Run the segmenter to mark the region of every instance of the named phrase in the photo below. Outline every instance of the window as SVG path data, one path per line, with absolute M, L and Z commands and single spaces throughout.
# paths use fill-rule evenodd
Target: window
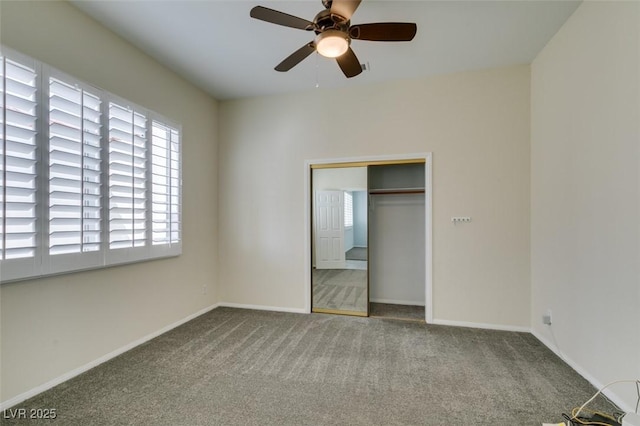
M 48 206 L 49 234 L 48 247 L 49 255 L 55 255 L 96 251 L 100 250 L 101 234 L 101 149 L 100 145 L 101 113 L 101 101 L 97 95 L 54 78 L 49 78 L 49 109 L 48 160 L 49 201 Z
M 353 200 L 352 193 L 344 191 L 344 228 L 353 227 Z
M 152 143 L 152 230 L 153 234 L 152 245 L 167 244 L 177 244 L 180 240 L 180 215 L 179 154 L 179 133 L 177 129 L 172 128 L 154 120 L 152 127 L 153 134 Z
M 0 57 L 0 254 L 1 281 L 7 281 L 181 254 L 181 194 L 180 127 L 153 112 L 121 99 L 17 53 L 4 48 Z
M 36 269 L 36 257 L 38 253 L 38 220 L 37 213 L 38 205 L 37 188 L 38 150 L 37 141 L 38 119 L 37 115 L 38 105 L 38 96 L 37 75 L 35 65 L 29 61 L 16 61 L 0 55 L 1 68 L 0 83 L 1 94 L 0 129 L 1 140 L 0 145 L 0 256 L 2 276 L 12 277 L 18 275 L 20 270 L 27 268 Z
M 115 103 L 109 103 L 109 163 L 108 167 L 109 181 L 109 245 L 110 249 L 141 247 L 146 246 L 146 220 L 147 182 L 146 171 L 147 133 L 146 129 L 147 119 L 144 115 L 128 107 L 121 106 Z
M 3 240 L 0 246 L 4 259 L 15 259 L 35 256 L 36 240 L 36 176 L 37 157 L 36 136 L 37 131 L 36 102 L 36 70 L 4 58 L 2 74 L 3 79 L 2 88 L 3 102 L 2 133 L 3 137 L 2 152 L 1 176 L 3 208 L 0 214 L 3 221 Z

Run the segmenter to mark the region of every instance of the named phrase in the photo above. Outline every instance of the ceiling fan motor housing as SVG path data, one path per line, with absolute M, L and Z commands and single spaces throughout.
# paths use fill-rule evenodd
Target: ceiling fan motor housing
M 325 57 L 334 58 L 338 57 L 345 53 L 349 48 L 351 41 L 349 34 L 349 21 L 340 16 L 333 14 L 327 9 L 318 13 L 314 19 L 314 22 L 316 37 L 314 42 L 318 53 Z
M 347 33 L 350 24 L 350 20 L 346 20 L 342 17 L 338 15 L 332 14 L 330 10 L 323 10 L 318 13 L 315 17 L 313 21 L 315 25 L 314 31 L 318 34 L 326 30 L 330 29 L 334 29 L 342 31 Z

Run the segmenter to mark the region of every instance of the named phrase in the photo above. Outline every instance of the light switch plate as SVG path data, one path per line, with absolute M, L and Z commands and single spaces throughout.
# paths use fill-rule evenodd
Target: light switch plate
M 469 222 L 471 221 L 471 217 L 452 217 L 451 220 L 454 223 L 465 222 Z

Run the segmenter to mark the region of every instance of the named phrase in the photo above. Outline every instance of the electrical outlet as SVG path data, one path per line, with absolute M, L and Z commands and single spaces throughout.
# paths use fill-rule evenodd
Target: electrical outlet
M 202 287 L 202 294 L 205 295 L 207 294 L 207 288 L 206 284 L 203 284 Z
M 547 309 L 546 313 L 543 315 L 542 320 L 543 324 L 547 325 L 551 325 L 552 323 L 552 313 L 551 309 Z

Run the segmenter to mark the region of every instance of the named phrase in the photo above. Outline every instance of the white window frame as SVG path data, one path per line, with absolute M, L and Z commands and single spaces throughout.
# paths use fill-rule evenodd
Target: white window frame
M 105 255 L 106 263 L 112 265 L 135 262 L 152 258 L 149 248 L 150 242 L 150 237 L 149 228 L 150 222 L 148 214 L 150 206 L 149 200 L 150 196 L 149 179 L 150 174 L 149 169 L 150 159 L 148 145 L 145 154 L 146 165 L 145 210 L 147 213 L 145 228 L 145 235 L 146 245 L 139 247 L 117 248 L 109 248 L 110 238 L 109 231 L 110 227 L 109 220 L 109 189 L 111 184 L 108 170 L 109 164 L 109 105 L 112 103 L 122 107 L 129 108 L 135 113 L 144 113 L 146 121 L 145 125 L 147 145 L 149 144 L 150 126 L 149 111 L 129 101 L 117 96 L 108 93 L 104 98 L 105 102 L 106 116 L 106 142 L 103 147 L 104 153 L 104 167 L 105 187 L 106 195 L 103 199 L 104 203 L 104 227 L 105 233 L 103 242 L 107 247 Z
M 42 90 L 43 100 L 47 101 L 42 103 L 43 130 L 42 135 L 45 146 L 41 146 L 42 160 L 41 164 L 42 190 L 42 212 L 41 219 L 43 230 L 42 234 L 43 274 L 57 274 L 66 272 L 98 268 L 104 265 L 104 229 L 105 225 L 104 212 L 104 188 L 105 184 L 104 173 L 104 149 L 103 142 L 105 135 L 104 102 L 102 90 L 82 82 L 71 76 L 48 66 L 42 66 L 42 87 L 49 85 L 50 78 L 55 78 L 97 95 L 101 97 L 101 123 L 102 127 L 101 134 L 101 211 L 100 215 L 101 221 L 101 247 L 99 251 L 51 255 L 49 251 L 49 215 L 48 209 L 49 201 L 48 197 L 49 193 L 49 115 L 48 90 Z
M 177 242 L 173 242 L 171 236 L 171 228 L 169 231 L 169 240 L 168 244 L 153 244 L 153 222 L 151 219 L 149 230 L 151 237 L 149 238 L 151 255 L 155 257 L 174 256 L 179 255 L 182 251 L 182 227 L 183 223 L 182 206 L 182 197 L 183 193 L 182 182 L 182 160 L 183 156 L 182 149 L 182 126 L 176 123 L 173 123 L 162 117 L 154 113 L 150 113 L 149 121 L 150 125 L 151 138 L 153 138 L 153 123 L 157 122 L 169 128 L 178 132 L 178 182 L 178 232 L 180 237 Z M 150 184 L 149 191 L 150 195 L 148 199 L 150 213 L 153 215 L 152 205 L 152 200 L 153 194 L 152 190 L 153 184 L 151 173 L 152 173 L 152 167 L 148 167 L 148 181 Z M 152 154 L 152 149 L 148 150 L 150 158 Z M 173 178 L 170 174 L 169 179 Z
M 42 227 L 43 223 L 42 218 L 43 211 L 42 192 L 41 190 L 42 186 L 42 147 L 36 142 L 36 217 L 36 234 L 35 238 L 36 244 L 33 257 L 0 260 L 0 280 L 5 281 L 20 279 L 24 276 L 25 271 L 33 271 L 34 276 L 42 273 L 41 262 L 43 244 L 42 243 Z M 36 141 L 42 133 L 43 121 L 41 112 L 42 110 L 42 103 L 41 66 L 39 62 L 27 56 L 2 47 L 0 56 L 6 59 L 9 59 L 34 69 L 37 76 L 35 83 L 36 91 Z M 5 113 L 4 105 L 1 112 Z M 1 64 L 4 68 L 4 59 Z M 7 92 L 3 88 L 3 93 Z M 7 232 L 4 228 L 2 232 Z M 2 250 L 6 250 L 5 246 Z M 0 208 L 3 208 L 3 203 Z M 5 78 L 3 71 L 3 78 Z
M 1 46 L 1 56 L 34 68 L 37 74 L 36 91 L 37 139 L 36 226 L 36 245 L 34 257 L 0 260 L 0 282 L 3 283 L 91 269 L 96 269 L 123 264 L 176 256 L 182 254 L 182 190 L 182 126 L 157 113 L 101 89 L 11 49 Z M 99 96 L 101 103 L 101 193 L 100 208 L 101 234 L 100 249 L 96 251 L 50 255 L 49 250 L 49 86 L 50 78 L 58 79 Z M 140 247 L 109 250 L 109 107 L 110 102 L 125 106 L 129 106 L 146 117 L 146 174 L 147 184 L 145 188 L 146 202 L 145 224 L 146 223 L 145 245 Z M 152 218 L 151 205 L 152 193 L 151 172 L 152 126 L 155 121 L 178 132 L 178 222 L 179 242 L 152 245 Z

